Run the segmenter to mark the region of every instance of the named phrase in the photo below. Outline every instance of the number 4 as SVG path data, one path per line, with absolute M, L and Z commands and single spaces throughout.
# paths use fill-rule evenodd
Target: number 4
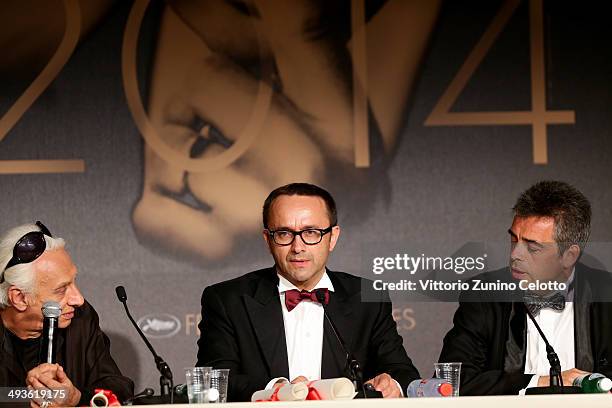
M 503 5 L 450 84 L 435 106 L 425 122 L 425 126 L 474 125 L 532 125 L 533 160 L 535 164 L 547 164 L 547 132 L 546 125 L 551 124 L 575 124 L 575 112 L 566 110 L 560 111 L 550 111 L 546 109 L 545 88 L 544 40 L 543 29 L 543 7 L 542 0 L 530 0 L 529 8 L 530 20 L 531 93 L 532 111 L 463 112 L 449 112 L 452 106 L 480 63 L 512 16 L 518 7 L 520 0 L 507 0 Z

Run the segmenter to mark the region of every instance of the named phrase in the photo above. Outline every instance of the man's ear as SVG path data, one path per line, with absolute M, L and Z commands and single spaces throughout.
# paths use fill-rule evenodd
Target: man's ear
M 22 290 L 15 286 L 11 285 L 8 290 L 7 294 L 9 302 L 15 309 L 21 312 L 25 311 L 28 306 L 28 302 L 26 298 L 26 294 Z
M 267 229 L 263 229 L 262 231 L 262 235 L 264 240 L 268 246 L 269 248 L 270 246 L 270 240 L 271 238 Z
M 562 260 L 561 261 L 564 268 L 571 269 L 577 262 L 581 254 L 581 250 L 579 246 L 575 244 L 566 249 L 562 256 Z
M 340 226 L 336 225 L 337 226 L 332 227 L 332 231 L 330 233 L 330 237 L 329 250 L 331 253 L 335 247 L 339 238 L 340 234 L 341 231 Z

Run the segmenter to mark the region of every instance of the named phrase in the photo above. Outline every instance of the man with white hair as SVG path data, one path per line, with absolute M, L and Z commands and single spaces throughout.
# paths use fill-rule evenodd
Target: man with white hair
M 95 388 L 111 390 L 122 402 L 133 395 L 133 381 L 123 376 L 110 355 L 110 341 L 100 328 L 97 314 L 91 305 L 85 301 L 76 283 L 77 269 L 64 247 L 64 239 L 52 237 L 50 231 L 38 220 L 35 224 L 22 225 L 7 232 L 0 241 L 0 387 L 31 387 L 37 389 L 63 390 L 54 401 L 41 401 L 41 407 L 88 405 Z M 39 361 L 43 325 L 42 306 L 45 301 L 57 301 L 61 307 L 61 314 L 58 320 L 57 364 L 50 364 Z

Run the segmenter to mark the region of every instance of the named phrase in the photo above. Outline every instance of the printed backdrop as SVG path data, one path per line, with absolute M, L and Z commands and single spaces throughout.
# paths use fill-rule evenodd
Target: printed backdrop
M 55 235 L 64 237 L 79 269 L 78 285 L 101 315 L 101 324 L 112 340 L 112 352 L 124 373 L 134 378 L 138 389 L 159 384 L 152 359 L 126 318 L 113 287 L 125 285 L 131 310 L 157 350 L 172 367 L 178 382 L 184 382 L 183 368 L 195 364 L 201 292 L 206 286 L 272 264 L 261 236 L 260 207 L 269 190 L 291 181 L 319 183 L 337 196 L 342 234 L 329 267 L 374 279 L 372 258 L 401 252 L 413 255 L 448 256 L 473 241 L 506 245 L 512 206 L 519 193 L 540 179 L 560 179 L 574 184 L 592 201 L 594 216 L 592 240 L 603 244 L 612 240 L 611 153 L 612 59 L 609 42 L 612 29 L 599 2 L 515 1 L 355 0 L 351 1 L 281 0 L 208 1 L 10 0 L 0 4 L 0 155 L 1 229 L 41 219 Z M 444 334 L 450 327 L 456 302 L 412 301 L 394 293 L 394 316 L 408 352 L 424 377 L 432 374 Z

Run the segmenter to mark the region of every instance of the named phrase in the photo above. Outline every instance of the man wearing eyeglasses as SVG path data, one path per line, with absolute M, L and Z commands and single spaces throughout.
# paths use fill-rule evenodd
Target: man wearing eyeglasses
M 363 302 L 361 296 L 362 279 L 342 272 L 332 272 L 326 268 L 327 261 L 340 236 L 335 203 L 331 195 L 322 188 L 310 184 L 296 183 L 278 188 L 270 193 L 263 206 L 263 237 L 275 262 L 274 267 L 253 272 L 206 288 L 202 296 L 202 316 L 197 365 L 230 369 L 228 401 L 248 401 L 254 391 L 273 387 L 278 383 L 290 380 L 294 382 L 347 376 L 347 357 L 324 314 L 323 306 L 349 351 L 362 366 L 364 378 L 386 397 L 399 397 L 408 384 L 420 376 L 405 351 L 391 314 L 391 304 L 387 294 L 381 294 L 378 302 Z
M 88 405 L 95 388 L 109 389 L 122 401 L 133 395 L 133 384 L 131 380 L 122 376 L 111 356 L 109 340 L 99 327 L 97 313 L 84 299 L 76 283 L 77 269 L 64 247 L 65 243 L 62 238 L 54 238 L 42 222 L 16 227 L 6 233 L 0 242 L 0 385 L 14 390 L 18 387 L 26 387 L 44 391 L 39 394 L 53 397 L 46 400 L 34 399 L 31 405 L 41 407 Z M 61 308 L 61 314 L 58 319 L 56 363 L 51 365 L 42 360 L 40 351 L 43 326 L 42 304 L 48 301 L 58 302 Z M 12 397 L 2 395 L 3 399 Z

